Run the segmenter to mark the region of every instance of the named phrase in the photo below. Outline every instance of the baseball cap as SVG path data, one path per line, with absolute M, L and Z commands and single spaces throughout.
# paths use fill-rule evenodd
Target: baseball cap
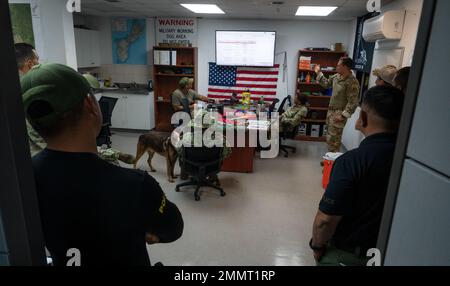
M 182 89 L 183 88 L 189 84 L 189 83 L 193 82 L 193 78 L 184 77 L 179 81 L 179 85 Z
M 393 81 L 397 71 L 397 68 L 393 65 L 387 65 L 383 67 L 378 69 L 373 70 L 373 75 L 374 75 L 380 78 L 384 81 L 392 85 L 393 85 Z
M 79 105 L 91 90 L 89 82 L 81 75 L 70 67 L 60 64 L 40 64 L 35 66 L 21 78 L 22 98 L 27 119 L 33 124 L 44 127 L 50 127 L 62 119 L 65 114 Z
M 97 78 L 96 78 L 92 75 L 88 73 L 83 74 L 83 76 L 86 80 L 87 80 L 91 87 L 95 89 L 99 89 L 100 88 L 100 84 Z

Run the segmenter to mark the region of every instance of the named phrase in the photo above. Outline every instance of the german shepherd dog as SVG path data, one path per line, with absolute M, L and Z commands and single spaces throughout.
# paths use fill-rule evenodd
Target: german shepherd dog
M 174 182 L 176 177 L 178 177 L 174 175 L 174 169 L 178 154 L 174 147 L 171 143 L 170 133 L 153 131 L 149 132 L 140 136 L 138 141 L 137 148 L 136 158 L 134 164 L 134 168 L 136 168 L 137 163 L 144 153 L 147 152 L 148 154 L 148 159 L 147 161 L 150 168 L 151 172 L 157 172 L 153 167 L 151 162 L 154 155 L 156 153 L 166 158 L 167 173 L 169 182 Z

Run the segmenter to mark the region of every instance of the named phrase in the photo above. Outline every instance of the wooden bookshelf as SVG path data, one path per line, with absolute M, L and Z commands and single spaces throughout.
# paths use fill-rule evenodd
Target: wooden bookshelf
M 174 51 L 177 53 L 176 62 L 171 65 L 166 65 L 158 64 L 153 66 L 153 80 L 154 94 L 155 120 L 156 130 L 169 132 L 173 130 L 171 123 L 170 123 L 173 111 L 171 104 L 171 93 L 178 88 L 179 81 L 183 77 L 187 77 L 194 78 L 194 89 L 197 90 L 197 78 L 198 70 L 197 65 L 198 53 L 197 48 L 189 47 L 165 47 L 155 46 L 153 50 Z
M 295 140 L 306 141 L 326 142 L 326 138 L 324 134 L 329 103 L 331 96 L 325 95 L 326 91 L 316 80 L 317 75 L 315 73 L 312 66 L 311 69 L 300 68 L 300 57 L 302 56 L 311 57 L 311 65 L 321 65 L 323 74 L 328 77 L 336 73 L 336 67 L 337 63 L 341 57 L 346 56 L 346 52 L 326 51 L 321 51 L 303 50 L 305 49 L 299 51 L 297 70 L 296 93 L 307 95 L 309 100 L 309 108 L 307 117 L 304 121 L 306 134 L 299 134 Z M 311 136 L 312 130 L 314 129 L 319 130 L 318 136 Z M 304 79 L 309 72 L 311 80 L 308 84 Z M 331 69 L 323 69 L 325 68 L 333 68 Z

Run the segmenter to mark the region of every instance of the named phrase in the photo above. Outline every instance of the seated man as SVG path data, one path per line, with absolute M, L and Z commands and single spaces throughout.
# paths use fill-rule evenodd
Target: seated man
M 286 110 L 280 117 L 280 133 L 285 131 L 292 132 L 295 127 L 299 125 L 304 118 L 306 118 L 308 112 L 308 108 L 306 106 L 308 100 L 307 96 L 303 95 L 296 95 L 294 99 L 294 105 Z
M 183 132 L 181 135 L 175 130 L 172 134 L 172 143 L 177 151 L 179 156 L 179 163 L 181 168 L 183 161 L 182 146 L 210 146 L 223 147 L 222 156 L 222 160 L 230 156 L 232 151 L 230 145 L 225 137 L 222 132 L 215 132 L 210 136 L 204 136 L 205 131 L 213 125 L 206 122 L 213 122 L 213 118 L 204 118 L 210 115 L 206 110 L 198 110 L 195 115 L 193 120 L 191 120 L 188 126 L 188 131 Z M 201 136 L 195 136 L 195 127 L 201 128 Z M 187 180 L 185 172 L 181 169 L 181 179 Z M 212 179 L 217 180 L 217 177 Z
M 34 66 L 21 80 L 23 101 L 27 118 L 36 131 L 46 140 L 47 147 L 32 158 L 40 213 L 46 246 L 52 257 L 55 265 L 64 266 L 70 257 L 66 256 L 68 250 L 74 248 L 80 251 L 80 262 L 82 266 L 103 265 L 151 265 L 145 243 L 171 242 L 179 238 L 183 231 L 183 219 L 177 207 L 167 200 L 159 184 L 145 172 L 118 167 L 99 158 L 97 154 L 96 138 L 102 123 L 102 115 L 97 101 L 91 93 L 89 84 L 85 78 L 69 67 L 58 64 L 48 64 Z
M 357 149 L 347 152 L 335 161 L 328 186 L 322 199 L 314 222 L 312 238 L 310 244 L 318 265 L 327 266 L 351 265 L 364 266 L 368 262 L 367 250 L 376 247 L 390 174 L 399 123 L 401 116 L 404 97 L 403 93 L 393 86 L 375 86 L 368 90 L 363 99 L 359 118 L 356 124 L 356 129 L 362 132 L 366 137 Z
M 179 82 L 179 88 L 174 91 L 171 96 L 172 98 L 172 105 L 175 112 L 184 110 L 183 104 L 183 100 L 187 100 L 191 111 L 194 109 L 196 101 L 199 100 L 206 102 L 214 102 L 214 100 L 207 99 L 208 97 L 200 95 L 192 89 L 193 85 L 194 78 L 183 77 Z

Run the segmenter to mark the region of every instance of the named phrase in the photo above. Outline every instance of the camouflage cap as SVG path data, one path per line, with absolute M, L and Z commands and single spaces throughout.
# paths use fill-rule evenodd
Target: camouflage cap
M 84 73 L 86 74 L 83 74 L 83 77 L 87 80 L 91 87 L 95 89 L 99 89 L 100 88 L 100 84 L 98 80 L 92 75 L 88 73 Z
M 397 68 L 393 65 L 388 65 L 381 68 L 373 70 L 373 75 L 378 77 L 382 79 L 384 81 L 392 85 L 393 85 L 393 81 L 397 71 Z
M 180 88 L 184 88 L 191 83 L 193 83 L 194 79 L 192 78 L 187 77 L 183 77 L 179 82 L 179 86 Z
M 91 88 L 87 80 L 81 75 L 70 67 L 60 64 L 41 64 L 35 66 L 26 74 L 21 79 L 22 97 L 26 116 L 30 123 L 45 127 L 49 127 L 61 120 L 66 113 L 80 104 L 90 91 Z

